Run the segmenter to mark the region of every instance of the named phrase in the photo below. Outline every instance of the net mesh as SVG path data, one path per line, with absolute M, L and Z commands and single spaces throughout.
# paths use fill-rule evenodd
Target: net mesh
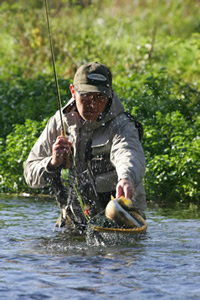
M 87 244 L 92 245 L 113 245 L 132 242 L 140 236 L 146 232 L 147 225 L 144 219 L 138 214 L 134 211 L 130 212 L 131 216 L 135 219 L 136 223 L 135 227 L 129 229 L 126 225 L 120 226 L 113 220 L 108 219 L 105 215 L 105 211 L 102 211 L 90 220 L 87 225 L 86 234 L 86 238 Z

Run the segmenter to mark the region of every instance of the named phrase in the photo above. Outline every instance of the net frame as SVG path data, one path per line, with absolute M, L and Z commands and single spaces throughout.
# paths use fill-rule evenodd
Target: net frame
M 136 234 L 145 233 L 147 229 L 148 226 L 146 222 L 142 216 L 134 210 L 130 210 L 132 211 L 129 211 L 130 215 L 135 219 L 136 219 L 137 223 L 141 224 L 141 226 L 136 226 L 133 228 L 128 228 L 120 227 L 114 222 L 113 222 L 116 227 L 107 227 L 96 225 L 90 222 L 93 220 L 93 221 L 99 216 L 102 218 L 101 214 L 102 216 L 103 214 L 102 212 L 97 215 L 89 221 L 87 226 L 90 226 L 90 230 L 91 229 L 96 232 L 109 233 L 113 232 L 125 234 Z M 104 214 L 103 218 L 104 216 L 104 218 L 108 220 Z

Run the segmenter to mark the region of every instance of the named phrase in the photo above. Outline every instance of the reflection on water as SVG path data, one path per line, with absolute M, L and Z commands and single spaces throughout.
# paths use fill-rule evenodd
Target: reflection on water
M 199 238 L 200 230 L 200 213 L 196 206 L 185 207 L 176 205 L 173 209 L 168 207 L 160 208 L 150 204 L 147 213 L 148 230 L 145 235 L 126 244 L 92 247 L 86 244 L 85 237 L 61 231 L 54 231 L 54 224 L 57 218 L 59 211 L 54 202 L 48 199 L 13 198 L 1 196 L 0 201 L 0 228 L 1 232 L 0 239 L 1 248 L 0 257 L 0 269 L 1 273 L 0 286 L 0 299 L 110 299 L 196 299 L 200 299 L 200 242 Z

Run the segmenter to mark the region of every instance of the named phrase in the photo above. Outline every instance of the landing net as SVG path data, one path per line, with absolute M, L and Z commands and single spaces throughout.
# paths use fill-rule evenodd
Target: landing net
M 105 211 L 102 211 L 94 217 L 88 222 L 86 233 L 86 240 L 89 245 L 106 245 L 104 244 L 114 245 L 120 243 L 128 243 L 134 240 L 146 232 L 147 227 L 147 223 L 145 221 L 137 212 L 133 211 L 129 212 L 135 221 L 135 227 L 129 229 L 126 225 L 120 226 L 113 220 L 108 219 L 105 215 Z

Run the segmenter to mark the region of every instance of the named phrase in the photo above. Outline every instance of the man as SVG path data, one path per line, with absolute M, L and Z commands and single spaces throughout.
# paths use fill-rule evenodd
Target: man
M 57 225 L 62 226 L 70 222 L 78 226 L 84 226 L 88 219 L 104 209 L 112 196 L 117 197 L 124 196 L 131 199 L 136 209 L 142 214 L 146 206 L 145 193 L 142 181 L 145 171 L 145 159 L 136 124 L 132 118 L 125 113 L 122 104 L 112 89 L 112 75 L 109 69 L 104 65 L 96 62 L 92 62 L 81 66 L 77 71 L 74 77 L 74 82 L 70 86 L 72 98 L 62 110 L 63 121 L 68 136 L 61 136 L 61 124 L 59 111 L 51 118 L 43 132 L 33 147 L 25 164 L 24 174 L 27 184 L 36 188 L 50 185 L 54 188 L 55 196 L 61 208 L 61 218 Z M 69 170 L 66 181 L 62 177 L 66 166 Z

